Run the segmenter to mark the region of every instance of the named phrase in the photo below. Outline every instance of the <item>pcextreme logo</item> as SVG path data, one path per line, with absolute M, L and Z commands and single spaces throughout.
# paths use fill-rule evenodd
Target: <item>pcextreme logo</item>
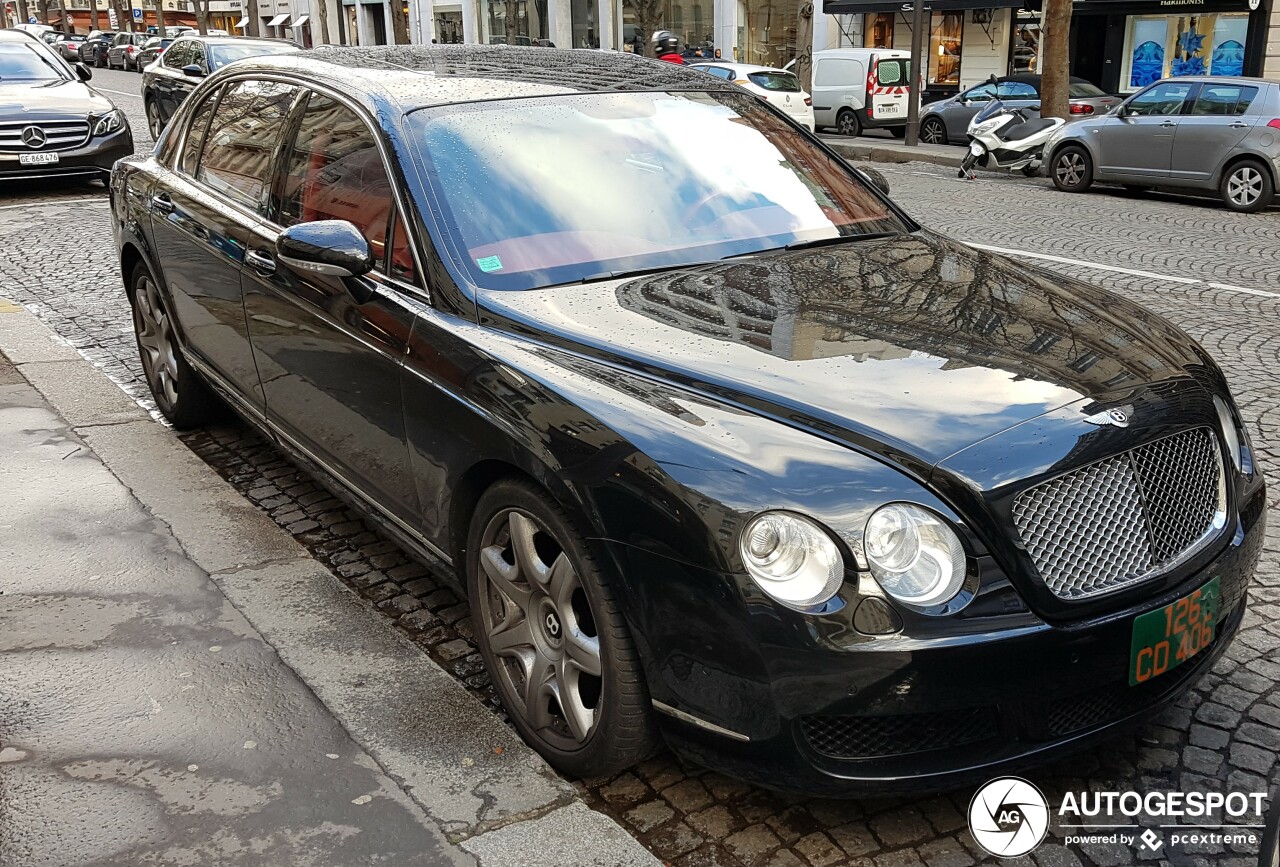
M 1047 799 L 1037 786 L 1016 776 L 994 779 L 978 789 L 970 803 L 968 814 L 970 829 L 976 841 L 990 854 L 1005 858 L 1019 857 L 1032 851 L 1042 842 L 1048 832 L 1050 816 Z

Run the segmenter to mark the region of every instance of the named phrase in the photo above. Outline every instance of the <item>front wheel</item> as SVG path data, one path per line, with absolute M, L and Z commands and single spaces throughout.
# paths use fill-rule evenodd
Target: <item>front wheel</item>
M 1086 191 L 1091 186 L 1093 179 L 1092 161 L 1087 151 L 1080 147 L 1072 145 L 1063 148 L 1054 155 L 1051 165 L 1051 177 L 1056 187 L 1061 190 L 1074 193 Z
M 498 482 L 480 497 L 470 530 L 466 564 L 468 589 L 477 641 L 500 700 L 522 737 L 557 770 L 576 777 L 604 776 L 625 769 L 651 755 L 656 743 L 652 712 L 638 657 L 612 586 L 585 542 L 563 511 L 532 483 L 512 479 Z
M 947 136 L 945 128 L 941 121 L 933 117 L 925 119 L 920 128 L 920 138 L 924 143 L 934 145 L 942 145 L 947 143 Z
M 862 129 L 861 121 L 855 111 L 848 109 L 844 109 L 838 115 L 836 121 L 836 128 L 838 133 L 842 135 L 854 137 L 861 135 Z
M 158 141 L 163 131 L 164 126 L 159 114 L 158 107 L 154 101 L 149 101 L 146 106 L 146 114 L 148 122 L 148 127 L 153 141 Z
M 1225 172 L 1220 183 L 1219 192 L 1227 208 L 1236 212 L 1251 213 L 1264 209 L 1270 205 L 1274 194 L 1274 187 L 1270 174 L 1262 164 L 1251 160 L 1246 160 L 1235 165 Z

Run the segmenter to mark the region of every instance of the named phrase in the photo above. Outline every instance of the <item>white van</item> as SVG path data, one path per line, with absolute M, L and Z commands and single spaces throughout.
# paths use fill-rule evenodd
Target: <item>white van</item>
M 897 137 L 904 136 L 908 110 L 908 100 L 910 53 L 906 51 L 880 48 L 822 49 L 813 53 L 812 95 L 815 123 L 818 128 L 832 127 L 842 134 L 854 136 L 869 128 L 887 128 Z

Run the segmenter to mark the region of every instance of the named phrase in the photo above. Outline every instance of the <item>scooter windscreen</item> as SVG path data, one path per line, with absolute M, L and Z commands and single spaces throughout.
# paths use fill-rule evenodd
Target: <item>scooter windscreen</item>
M 1004 110 L 1004 105 L 1002 101 L 998 99 L 993 99 L 972 119 L 971 124 L 976 125 L 994 116 Z

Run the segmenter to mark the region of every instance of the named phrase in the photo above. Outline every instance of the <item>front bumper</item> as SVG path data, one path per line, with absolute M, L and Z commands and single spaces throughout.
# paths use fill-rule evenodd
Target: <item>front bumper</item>
M 1080 749 L 1151 717 L 1185 693 L 1229 647 L 1244 617 L 1247 585 L 1260 554 L 1265 522 L 1265 493 L 1260 484 L 1240 507 L 1234 531 L 1223 548 L 1173 588 L 1124 609 L 1079 622 L 1054 624 L 1029 616 L 1018 625 L 944 639 L 887 638 L 862 642 L 804 621 L 768 615 L 747 603 L 745 612 L 705 601 L 699 612 L 713 619 L 698 635 L 682 637 L 647 620 L 644 649 L 663 651 L 648 663 L 651 692 L 670 746 L 686 758 L 769 787 L 812 795 L 849 796 L 943 790 L 1043 762 Z M 1222 580 L 1222 608 L 1214 642 L 1192 660 L 1135 688 L 1127 685 L 1133 618 L 1183 597 L 1215 576 Z M 667 561 L 662 584 L 693 582 L 675 599 L 688 606 L 689 588 L 713 578 Z M 660 618 L 689 627 L 689 617 L 654 611 Z M 731 628 L 734 617 L 746 617 L 748 628 Z
M 18 152 L 0 152 L 0 180 L 12 180 L 72 176 L 108 178 L 116 161 L 134 154 L 134 145 L 131 132 L 127 126 L 112 134 L 94 137 L 80 147 L 58 151 L 59 161 L 56 165 L 21 165 Z

